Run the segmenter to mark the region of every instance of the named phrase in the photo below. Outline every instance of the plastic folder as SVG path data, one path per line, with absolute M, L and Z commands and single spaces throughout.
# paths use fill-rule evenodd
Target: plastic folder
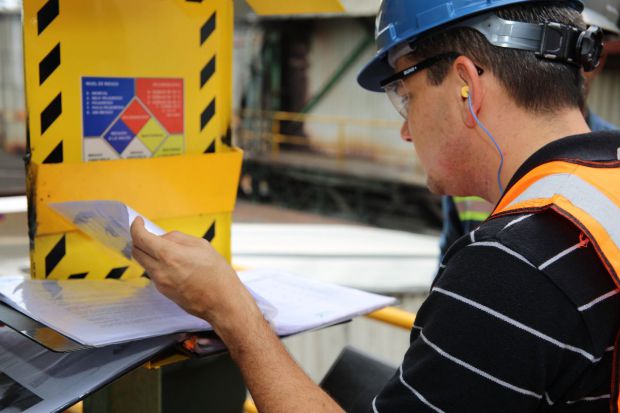
M 62 411 L 80 400 L 126 373 L 141 365 L 176 342 L 176 337 L 169 336 L 100 348 L 63 353 L 53 352 L 10 328 L 0 328 L 0 411 L 19 411 L 29 413 L 45 413 Z

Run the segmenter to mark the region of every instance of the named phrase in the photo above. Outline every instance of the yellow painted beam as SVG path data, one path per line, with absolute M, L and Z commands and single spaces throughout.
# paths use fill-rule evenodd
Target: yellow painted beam
M 262 15 L 316 14 L 321 13 L 343 13 L 345 10 L 339 0 L 314 0 L 310 1 L 292 0 L 246 0 L 247 2 L 257 14 Z
M 246 399 L 246 400 L 243 407 L 244 409 L 244 413 L 258 413 L 258 410 L 256 406 L 252 400 L 250 399 Z
M 413 327 L 416 316 L 415 314 L 406 311 L 395 307 L 388 307 L 383 309 L 382 309 L 366 315 L 367 317 L 398 327 L 409 330 Z

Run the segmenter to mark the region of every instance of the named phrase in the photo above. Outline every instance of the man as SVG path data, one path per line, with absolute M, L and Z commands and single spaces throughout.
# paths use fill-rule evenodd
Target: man
M 377 412 L 541 412 L 545 411 L 604 412 L 617 402 L 611 391 L 612 364 L 620 313 L 620 296 L 614 280 L 620 270 L 617 221 L 619 133 L 591 134 L 579 108 L 583 107 L 581 67 L 594 69 L 601 48 L 600 31 L 581 27 L 580 2 L 508 0 L 484 1 L 384 0 L 377 21 L 377 56 L 360 72 L 359 83 L 369 90 L 384 91 L 403 116 L 402 139 L 413 143 L 427 174 L 428 187 L 437 194 L 478 195 L 495 204 L 501 198 L 498 215 L 458 242 L 445 258 L 430 295 L 419 311 L 404 361 L 367 410 Z M 230 349 L 261 412 L 331 412 L 342 411 L 293 362 L 228 264 L 205 241 L 174 232 L 159 238 L 147 232 L 138 218 L 132 227 L 135 258 L 143 265 L 161 291 L 191 313 L 208 320 Z M 576 195 L 569 191 L 582 188 Z
M 458 239 L 478 227 L 483 221 L 487 219 L 493 210 L 494 205 L 479 197 L 466 196 L 460 197 L 443 196 L 442 201 L 443 225 L 440 240 L 440 256 L 444 257 L 449 247 Z M 589 25 L 595 25 L 604 30 L 606 42 L 616 39 L 620 34 L 620 0 L 583 0 L 585 8 L 582 14 L 585 23 Z M 593 112 L 586 106 L 583 112 L 587 123 L 592 131 L 600 131 L 617 129 L 614 125 L 606 121 Z M 594 79 L 604 68 L 607 56 L 606 50 L 604 50 L 597 68 L 593 71 L 584 73 L 585 81 L 585 95 L 588 96 L 591 84 Z

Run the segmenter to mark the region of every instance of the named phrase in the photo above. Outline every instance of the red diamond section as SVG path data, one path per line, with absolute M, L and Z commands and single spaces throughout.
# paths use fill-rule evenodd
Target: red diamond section
M 183 113 L 184 109 L 183 80 L 179 79 L 153 78 L 136 78 L 136 96 L 142 102 L 165 129 L 171 134 L 183 134 Z
M 121 116 L 121 119 L 134 134 L 137 135 L 149 120 L 150 116 L 144 108 L 138 101 L 134 99 Z

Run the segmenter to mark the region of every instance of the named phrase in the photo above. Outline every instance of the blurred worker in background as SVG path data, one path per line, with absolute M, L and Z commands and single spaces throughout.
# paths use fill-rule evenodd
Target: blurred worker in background
M 440 240 L 440 257 L 444 257 L 449 247 L 461 237 L 468 234 L 489 217 L 495 205 L 479 197 L 469 196 L 458 197 L 444 196 L 442 200 L 443 224 Z M 616 40 L 620 37 L 620 0 L 583 0 L 585 7 L 582 13 L 582 17 L 587 25 L 594 25 L 603 29 L 605 43 Z M 584 115 L 589 126 L 592 131 L 600 131 L 617 129 L 617 127 L 596 114 L 586 106 L 584 110 Z M 604 68 L 607 57 L 607 52 L 605 48 L 601 56 L 599 65 L 595 70 L 584 73 L 585 81 L 585 97 L 589 95 L 592 82 Z
M 431 190 L 438 194 L 481 197 L 498 206 L 493 217 L 455 244 L 445 256 L 429 296 L 419 310 L 403 362 L 377 396 L 368 400 L 363 412 L 598 412 L 617 411 L 618 394 L 616 350 L 620 319 L 620 177 L 619 132 L 591 132 L 584 118 L 583 71 L 596 69 L 602 48 L 602 31 L 596 27 L 586 28 L 580 17 L 581 1 L 509 0 L 383 0 L 377 20 L 377 53 L 359 74 L 358 81 L 365 89 L 385 93 L 404 119 L 400 137 L 414 144 Z M 227 346 L 261 412 L 338 412 L 341 408 L 300 370 L 281 344 L 231 267 L 205 240 L 173 232 L 159 238 L 145 230 L 140 218 L 132 226 L 135 258 L 145 267 L 158 289 L 193 315 L 207 319 Z

